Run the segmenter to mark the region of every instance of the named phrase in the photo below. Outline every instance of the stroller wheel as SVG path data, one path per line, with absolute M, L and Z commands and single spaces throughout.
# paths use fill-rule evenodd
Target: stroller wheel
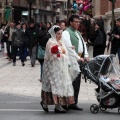
M 94 114 L 95 114 L 99 112 L 99 108 L 98 105 L 94 104 L 92 106 L 91 104 L 90 111 Z
M 120 108 L 118 108 L 118 114 L 120 114 Z
M 106 108 L 105 108 L 100 105 L 99 107 L 101 111 L 106 111 L 108 109 Z

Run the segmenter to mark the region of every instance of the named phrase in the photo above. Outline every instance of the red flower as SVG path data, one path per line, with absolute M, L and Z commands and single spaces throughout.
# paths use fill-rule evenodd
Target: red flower
M 53 54 L 57 54 L 59 52 L 58 45 L 54 46 L 51 48 L 51 53 Z
M 58 59 L 60 56 L 60 54 L 57 54 Z
M 59 48 L 58 50 L 58 45 L 56 45 L 52 47 L 51 50 L 52 55 L 53 54 L 57 54 L 57 57 L 60 57 Z

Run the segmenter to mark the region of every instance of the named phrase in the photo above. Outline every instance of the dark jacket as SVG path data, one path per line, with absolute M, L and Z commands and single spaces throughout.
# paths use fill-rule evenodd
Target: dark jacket
M 6 31 L 5 31 L 2 37 L 2 41 L 5 42 L 7 42 L 9 37 L 9 36 L 6 37 L 5 35 L 7 34 L 8 36 L 8 32 Z
M 106 47 L 106 34 L 104 30 L 100 30 L 103 36 L 103 44 L 96 47 Z M 96 30 L 92 36 L 90 36 L 90 40 L 93 44 L 97 36 L 99 36 L 99 30 Z M 95 47 L 95 46 L 94 45 L 94 47 Z
M 46 44 L 51 36 L 50 35 L 47 31 L 40 30 L 37 37 L 37 40 L 40 46 L 46 47 Z
M 37 46 L 38 42 L 37 44 L 37 35 L 39 31 L 38 27 L 34 26 L 33 28 L 28 27 L 25 32 L 26 37 L 27 35 L 28 40 L 27 44 L 29 44 L 26 46 L 31 47 Z
M 112 43 L 112 47 L 116 47 L 120 48 L 120 39 L 118 39 L 114 37 L 111 42 Z M 119 27 L 115 27 L 113 30 L 112 34 L 117 35 L 119 35 L 120 37 L 120 28 Z
M 25 36 L 24 38 L 25 34 L 21 29 L 18 30 L 17 28 L 12 34 L 12 46 L 23 46 L 25 42 L 24 41 Z
M 47 31 L 41 30 L 40 30 L 38 34 L 37 39 L 39 45 L 45 48 L 48 41 L 51 36 L 50 35 Z M 45 59 L 39 59 L 37 60 L 41 63 L 39 64 L 43 64 L 44 60 Z

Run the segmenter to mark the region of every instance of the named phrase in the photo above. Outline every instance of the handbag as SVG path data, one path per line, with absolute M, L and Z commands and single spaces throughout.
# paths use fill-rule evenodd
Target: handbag
M 37 58 L 40 59 L 44 59 L 45 51 L 45 47 L 39 45 L 38 47 L 37 54 Z
M 103 35 L 101 31 L 99 29 L 99 34 L 98 35 L 94 41 L 93 45 L 96 46 L 102 46 L 103 44 Z

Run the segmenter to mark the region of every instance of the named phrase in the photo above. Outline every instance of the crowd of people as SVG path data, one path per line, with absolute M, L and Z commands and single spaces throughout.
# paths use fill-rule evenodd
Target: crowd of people
M 111 53 L 116 55 L 117 51 L 120 59 L 120 40 L 119 42 L 120 36 L 120 19 L 117 19 L 115 28 L 106 34 L 104 30 L 104 22 L 101 17 L 96 21 L 90 18 L 86 18 L 85 14 L 81 19 L 78 15 L 72 15 L 67 22 L 66 20 L 62 20 L 58 23 L 52 25 L 50 22 L 38 24 L 36 24 L 32 18 L 28 24 L 19 22 L 15 23 L 12 21 L 6 25 L 2 23 L 0 33 L 0 38 L 1 42 L 0 51 L 2 46 L 7 50 L 7 56 L 8 60 L 13 62 L 13 66 L 16 66 L 16 56 L 20 57 L 22 66 L 25 66 L 25 62 L 29 54 L 30 57 L 31 67 L 35 66 L 36 59 L 38 59 L 41 67 L 40 72 L 40 79 L 39 79 L 42 84 L 41 96 L 41 100 L 40 104 L 45 112 L 49 112 L 48 105 L 55 105 L 55 110 L 54 108 L 55 113 L 64 113 L 70 110 L 84 110 L 78 106 L 78 97 L 80 89 L 81 77 L 81 73 L 79 64 L 80 62 L 89 61 L 89 56 L 87 48 L 89 44 L 93 45 L 93 57 L 103 54 L 105 50 L 106 46 L 107 34 L 110 36 L 111 46 Z M 38 46 L 42 46 L 45 51 L 44 57 L 40 59 L 37 56 Z

